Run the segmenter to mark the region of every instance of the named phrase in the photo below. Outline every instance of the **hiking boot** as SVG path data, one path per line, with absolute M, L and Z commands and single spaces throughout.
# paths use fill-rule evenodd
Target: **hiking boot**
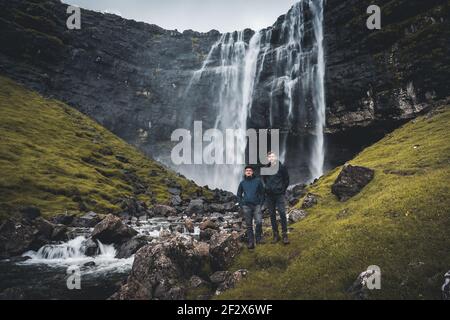
M 284 236 L 283 234 L 283 244 L 287 245 L 288 244 L 290 243 L 288 239 L 288 237 L 286 233 Z
M 280 236 L 277 234 L 276 233 L 273 237 L 273 241 L 272 239 L 271 243 L 274 244 L 280 241 Z
M 247 244 L 247 248 L 250 250 L 254 249 L 255 247 L 254 243 L 252 242 L 251 242 Z

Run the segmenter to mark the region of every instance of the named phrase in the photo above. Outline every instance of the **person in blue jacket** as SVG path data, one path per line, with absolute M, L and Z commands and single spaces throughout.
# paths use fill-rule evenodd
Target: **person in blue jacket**
M 247 229 L 248 245 L 248 249 L 254 249 L 256 239 L 256 244 L 263 244 L 262 233 L 262 216 L 261 207 L 264 202 L 264 187 L 260 178 L 254 175 L 254 171 L 252 166 L 246 165 L 244 173 L 244 179 L 240 182 L 237 193 L 238 200 L 243 212 Z M 255 221 L 255 232 L 253 229 L 253 221 Z

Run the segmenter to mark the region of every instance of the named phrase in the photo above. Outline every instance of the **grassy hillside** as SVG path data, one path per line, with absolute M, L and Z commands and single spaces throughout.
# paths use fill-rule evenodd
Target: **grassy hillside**
M 119 199 L 133 195 L 150 206 L 154 203 L 165 203 L 169 196 L 167 189 L 169 184 L 178 183 L 183 187 L 183 195 L 189 196 L 197 190 L 197 185 L 180 177 L 148 158 L 92 120 L 70 107 L 58 101 L 46 99 L 34 92 L 28 90 L 6 78 L 0 76 L 0 219 L 16 214 L 22 206 L 36 206 L 47 216 L 67 211 L 76 213 L 93 210 L 99 213 L 119 212 Z
M 223 294 L 220 298 L 237 299 L 258 299 L 263 298 L 286 299 L 352 299 L 347 291 L 359 274 L 370 265 L 378 265 L 381 269 L 381 290 L 372 290 L 368 297 L 375 299 L 441 299 L 440 287 L 443 282 L 443 274 L 450 269 L 450 109 L 446 106 L 430 115 L 413 120 L 361 153 L 349 163 L 375 169 L 375 179 L 357 195 L 346 202 L 339 202 L 331 192 L 331 186 L 342 168 L 337 168 L 309 187 L 309 191 L 320 196 L 319 203 L 308 211 L 307 218 L 293 225 L 294 229 L 290 235 L 291 242 L 289 246 L 266 244 L 251 252 L 247 250 L 241 254 L 231 269 L 248 268 L 251 275 L 236 288 Z

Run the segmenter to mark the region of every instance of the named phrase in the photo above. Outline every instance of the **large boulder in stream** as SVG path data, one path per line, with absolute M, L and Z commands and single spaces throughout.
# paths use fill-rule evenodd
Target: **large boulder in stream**
M 345 201 L 357 194 L 373 179 L 374 175 L 374 170 L 365 167 L 359 166 L 353 166 L 349 164 L 345 165 L 335 181 L 332 186 L 332 193 L 336 195 L 340 201 Z
M 180 236 L 176 236 L 161 243 L 152 243 L 143 247 L 136 253 L 132 269 L 127 281 L 111 298 L 115 300 L 140 300 L 144 299 L 167 300 L 172 300 L 185 299 L 186 291 L 185 285 L 193 275 L 203 269 L 204 264 L 208 262 L 208 250 L 204 246 L 200 246 L 191 239 Z
M 119 217 L 109 214 L 99 223 L 95 227 L 92 233 L 92 239 L 97 240 L 103 243 L 108 244 L 121 244 L 125 242 L 130 239 L 137 234 L 137 231 L 125 225 Z
M 49 243 L 54 235 L 55 225 L 40 217 L 38 217 L 30 221 L 30 219 L 24 219 L 20 221 L 15 221 L 11 219 L 5 220 L 0 226 L 0 259 L 4 259 L 20 255 L 29 250 L 37 250 L 42 246 Z

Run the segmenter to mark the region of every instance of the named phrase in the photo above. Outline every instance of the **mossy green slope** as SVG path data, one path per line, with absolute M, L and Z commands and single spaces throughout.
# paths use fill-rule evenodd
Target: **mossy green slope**
M 245 268 L 250 270 L 250 276 L 234 289 L 224 293 L 220 298 L 229 299 L 258 299 L 263 298 L 286 299 L 352 299 L 347 291 L 359 274 L 371 265 L 379 265 L 382 274 L 381 289 L 370 291 L 369 298 L 376 299 L 440 299 L 444 273 L 450 269 L 450 108 L 445 106 L 429 115 L 423 116 L 406 124 L 359 154 L 350 163 L 375 169 L 375 178 L 360 193 L 346 202 L 339 202 L 331 192 L 331 186 L 342 168 L 337 168 L 320 179 L 307 190 L 320 196 L 317 206 L 307 210 L 309 214 L 305 219 L 293 225 L 289 246 L 267 244 L 259 247 L 253 252 L 245 251 L 238 257 L 232 269 Z
M 145 156 L 89 118 L 72 108 L 58 101 L 44 98 L 4 77 L 0 77 L 0 219 L 16 214 L 22 206 L 36 206 L 47 216 L 67 211 L 77 213 L 93 210 L 100 214 L 120 211 L 119 199 L 130 196 L 135 196 L 149 206 L 155 203 L 165 203 L 169 198 L 168 185 L 176 183 L 182 186 L 184 196 L 190 196 L 199 189 L 194 183 L 185 179 Z M 136 192 L 136 186 L 145 187 L 144 191 Z

